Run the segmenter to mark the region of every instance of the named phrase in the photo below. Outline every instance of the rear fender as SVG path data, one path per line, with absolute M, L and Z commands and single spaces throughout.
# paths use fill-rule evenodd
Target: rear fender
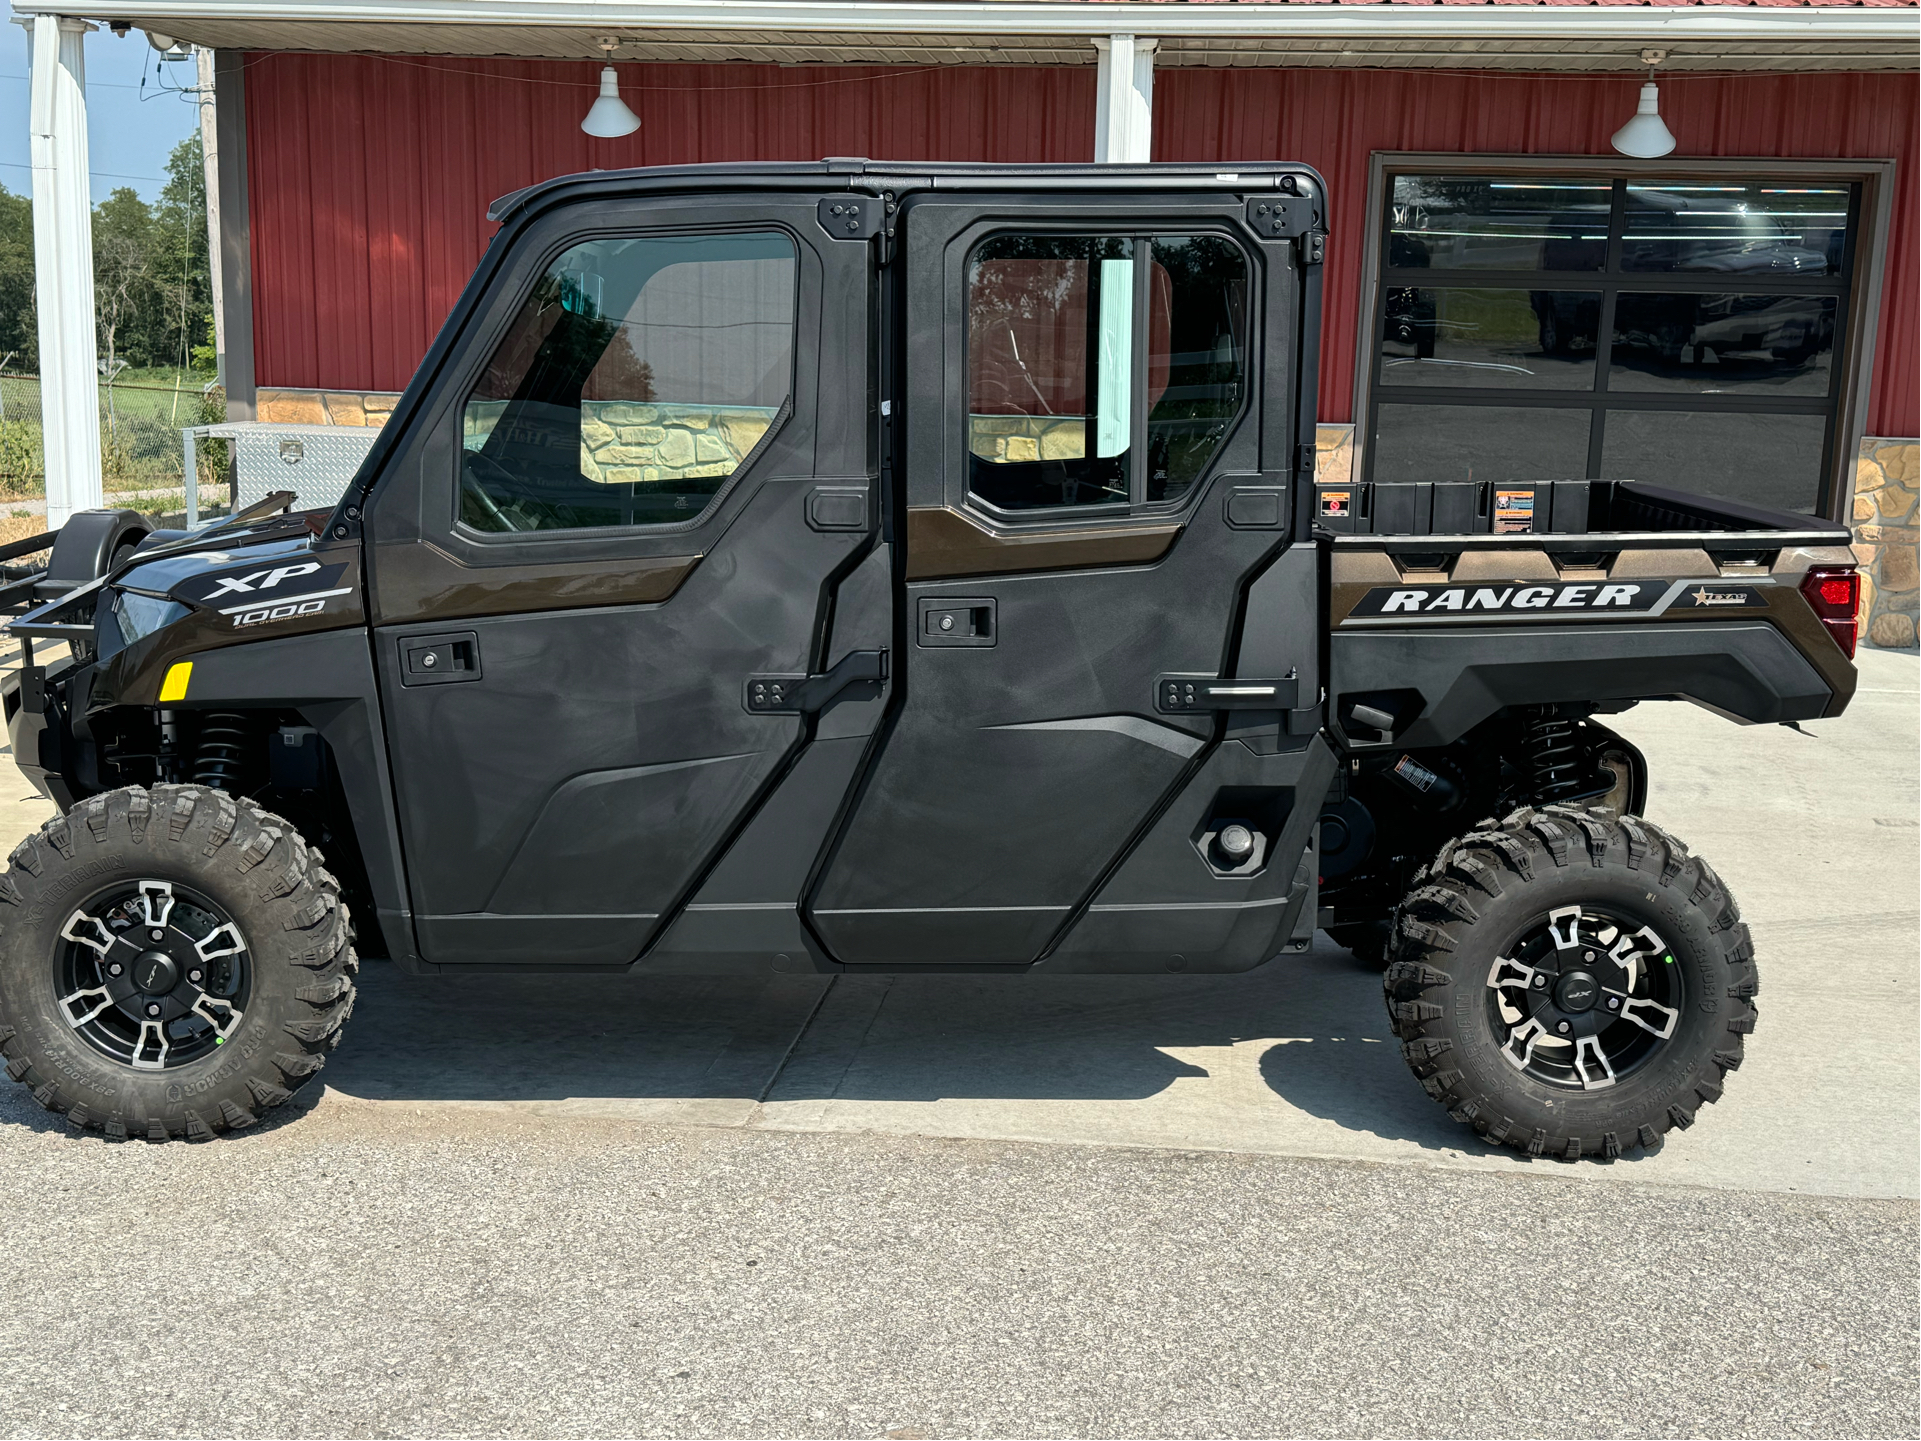
M 1448 745 L 1500 710 L 1523 705 L 1680 698 L 1746 724 L 1808 720 L 1826 714 L 1837 693 L 1776 625 L 1758 620 L 1634 625 L 1377 629 L 1337 632 L 1331 637 L 1330 668 L 1335 723 L 1357 749 L 1378 743 L 1420 748 Z M 1378 733 L 1352 721 L 1356 702 L 1391 711 L 1396 721 L 1391 733 Z M 1399 702 L 1383 707 L 1381 696 L 1399 696 Z

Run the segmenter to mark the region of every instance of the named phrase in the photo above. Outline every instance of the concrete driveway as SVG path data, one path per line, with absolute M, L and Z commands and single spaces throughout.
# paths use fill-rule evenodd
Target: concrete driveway
M 1918 671 L 1914 656 L 1870 651 L 1850 714 L 1795 730 L 1734 727 L 1688 706 L 1644 706 L 1618 720 L 1653 766 L 1652 815 L 1710 858 L 1742 902 L 1760 953 L 1762 1022 L 1724 1100 L 1655 1156 L 1607 1165 L 1529 1161 L 1475 1144 L 1406 1075 L 1382 1019 L 1377 976 L 1327 944 L 1244 977 L 414 980 L 370 962 L 350 1034 L 301 1116 L 215 1146 L 119 1147 L 69 1137 L 17 1087 L 0 1088 L 0 1176 L 7 1177 L 12 1282 L 0 1323 L 0 1429 L 12 1434 L 663 1434 L 733 1435 L 1914 1434 L 1916 1372 Z M 16 782 L 3 818 L 21 832 L 48 813 Z
M 328 1105 L 485 1105 L 542 1114 L 750 1127 L 1255 1152 L 1512 1172 L 1519 1170 L 1809 1194 L 1914 1198 L 1917 1194 L 1917 875 L 1921 875 L 1915 659 L 1879 650 L 1863 653 L 1863 689 L 1845 717 L 1804 727 L 1735 727 L 1689 705 L 1645 705 L 1615 720 L 1650 758 L 1652 816 L 1710 859 L 1732 888 L 1754 930 L 1762 977 L 1761 1024 L 1725 1098 L 1656 1156 L 1570 1168 L 1481 1144 L 1428 1099 L 1408 1074 L 1386 1024 L 1377 971 L 1320 938 L 1312 952 L 1239 977 L 932 976 L 728 979 L 526 977 L 418 979 L 370 964 L 348 1041 L 326 1072 Z

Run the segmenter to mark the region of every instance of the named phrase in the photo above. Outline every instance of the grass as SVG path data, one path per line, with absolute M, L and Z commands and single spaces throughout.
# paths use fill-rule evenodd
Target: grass
M 104 488 L 110 493 L 180 485 L 182 457 L 180 429 L 223 419 L 224 403 L 218 393 L 207 394 L 208 374 L 168 367 L 121 371 L 111 386 L 101 385 L 101 456 Z M 38 380 L 0 376 L 0 502 L 44 494 L 44 455 Z M 212 441 L 201 448 L 203 486 L 224 471 L 225 445 Z

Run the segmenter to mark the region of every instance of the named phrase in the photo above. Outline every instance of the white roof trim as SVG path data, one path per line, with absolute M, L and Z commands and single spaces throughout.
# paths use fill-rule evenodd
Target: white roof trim
M 782 31 L 790 33 L 1086 36 L 1127 33 L 1169 38 L 1258 37 L 1553 38 L 1684 43 L 1687 39 L 1804 42 L 1811 39 L 1921 41 L 1921 13 L 1912 8 L 1703 6 L 1289 5 L 1188 5 L 1030 0 L 681 0 L 642 5 L 626 0 L 10 0 L 16 13 L 48 13 L 163 25 L 170 20 L 483 26 L 555 26 L 634 34 L 653 30 Z

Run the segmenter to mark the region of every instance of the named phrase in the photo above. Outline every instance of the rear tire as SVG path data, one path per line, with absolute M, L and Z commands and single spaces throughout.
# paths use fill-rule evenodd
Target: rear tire
M 1525 809 L 1450 843 L 1421 874 L 1398 910 L 1383 988 L 1404 1057 L 1428 1094 L 1490 1141 L 1567 1160 L 1658 1148 L 1669 1129 L 1691 1126 L 1699 1109 L 1721 1097 L 1725 1074 L 1738 1067 L 1755 1020 L 1756 971 L 1749 933 L 1730 894 L 1707 864 L 1646 820 L 1594 808 Z
M 251 1125 L 317 1075 L 352 1009 L 357 962 L 337 884 L 294 827 L 245 800 L 196 785 L 122 789 L 93 797 L 20 843 L 0 881 L 0 1053 L 9 1075 L 76 1130 L 100 1130 L 112 1139 L 204 1139 Z

